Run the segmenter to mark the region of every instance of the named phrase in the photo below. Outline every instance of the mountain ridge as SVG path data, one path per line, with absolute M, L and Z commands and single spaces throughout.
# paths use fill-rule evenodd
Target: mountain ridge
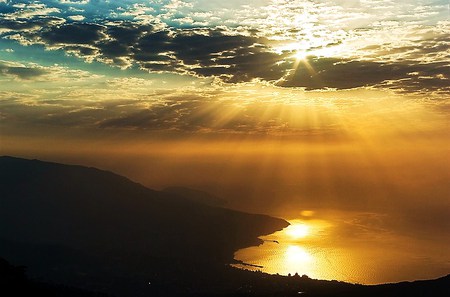
M 62 269 L 56 260 L 52 261 L 52 253 L 45 251 L 48 246 L 59 246 L 60 250 L 71 249 L 103 262 L 105 266 L 109 266 L 108 259 L 115 259 L 117 271 L 144 276 L 153 274 L 170 275 L 174 270 L 188 272 L 226 264 L 233 262 L 233 254 L 238 249 L 261 243 L 257 237 L 277 231 L 289 225 L 286 221 L 264 215 L 252 214 L 202 204 L 168 193 L 152 190 L 119 175 L 107 171 L 76 165 L 66 165 L 36 160 L 28 160 L 9 156 L 0 158 L 0 236 L 3 242 L 0 252 L 4 253 L 8 250 L 10 257 L 17 262 L 22 259 L 33 260 L 27 256 L 26 246 L 32 246 L 42 254 L 58 269 Z M 38 271 L 38 277 L 53 274 L 47 271 L 43 263 L 38 261 L 35 268 L 32 263 L 23 263 L 32 266 L 30 271 Z M 20 249 L 7 249 L 18 242 L 22 244 Z M 168 263 L 177 263 L 177 267 L 173 270 Z M 65 265 L 73 265 L 78 266 L 76 262 Z

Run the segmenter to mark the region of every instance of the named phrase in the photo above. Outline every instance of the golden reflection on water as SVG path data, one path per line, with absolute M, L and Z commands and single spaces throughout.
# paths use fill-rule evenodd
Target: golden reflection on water
M 350 232 L 334 221 L 330 221 L 307 218 L 302 220 L 292 220 L 289 227 L 267 236 L 261 237 L 265 242 L 261 245 L 240 250 L 235 253 L 235 259 L 254 266 L 239 265 L 235 267 L 252 270 L 260 270 L 271 274 L 292 275 L 296 273 L 318 279 L 337 280 L 355 283 L 371 284 L 440 277 L 450 272 L 450 256 L 444 252 L 436 252 L 443 249 L 431 243 L 408 237 L 397 235 L 392 232 L 382 232 L 378 229 L 374 230 L 366 229 L 361 233 Z
M 235 258 L 249 264 L 258 265 L 263 265 L 262 270 L 269 273 L 277 273 L 285 275 L 299 273 L 299 274 L 316 275 L 322 264 L 317 256 L 317 251 L 310 244 L 315 241 L 317 237 L 324 233 L 329 225 L 325 221 L 313 220 L 305 221 L 297 220 L 293 220 L 288 227 L 280 231 L 270 235 L 262 237 L 264 244 L 258 247 L 252 247 L 236 252 Z M 245 266 L 246 269 L 252 266 Z
M 303 267 L 310 270 L 312 268 L 307 268 L 307 265 L 308 266 L 315 263 L 313 256 L 304 248 L 296 245 L 291 245 L 289 246 L 288 246 L 284 253 L 285 266 L 289 270 L 294 270 L 298 267 Z
M 295 239 L 301 238 L 306 236 L 310 233 L 309 226 L 303 223 L 294 223 L 296 224 L 292 224 L 285 229 L 285 233 Z

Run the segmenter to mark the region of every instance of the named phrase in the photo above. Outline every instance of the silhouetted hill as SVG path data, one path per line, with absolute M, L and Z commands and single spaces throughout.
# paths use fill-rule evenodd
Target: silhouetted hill
M 218 206 L 218 207 L 226 205 L 226 200 L 220 198 L 206 192 L 188 188 L 182 187 L 168 187 L 164 189 L 163 188 L 163 192 L 170 193 L 177 196 L 193 202 L 196 202 L 212 206 Z
M 8 157 L 0 157 L 0 237 L 1 241 L 0 254 L 16 263 L 29 265 L 32 275 L 63 281 L 70 276 L 74 285 L 89 283 L 88 278 L 107 273 L 112 278 L 133 274 L 142 276 L 155 275 L 175 275 L 200 270 L 217 265 L 221 266 L 232 261 L 234 250 L 260 242 L 257 237 L 286 227 L 288 223 L 283 220 L 263 215 L 256 215 L 203 205 L 169 193 L 154 191 L 113 173 L 91 168 Z
M 83 297 L 108 297 L 108 295 L 96 292 L 91 292 L 65 286 L 32 281 L 27 278 L 25 274 L 25 267 L 17 267 L 12 265 L 2 258 L 0 258 L 0 296 L 40 296 Z
M 118 175 L 97 169 L 6 157 L 1 157 L 0 162 L 0 187 L 2 207 L 0 211 L 1 217 L 0 233 L 3 238 L 24 241 L 60 244 L 78 248 L 107 248 L 111 250 L 124 248 L 139 251 L 151 250 L 159 255 L 164 254 L 173 255 L 172 249 L 177 250 L 182 245 L 184 250 L 208 250 L 212 247 L 240 247 L 255 243 L 255 237 L 286 227 L 289 223 L 268 216 L 248 214 L 227 209 L 210 207 L 163 192 L 154 191 Z M 224 249 L 224 256 L 229 257 L 231 251 Z

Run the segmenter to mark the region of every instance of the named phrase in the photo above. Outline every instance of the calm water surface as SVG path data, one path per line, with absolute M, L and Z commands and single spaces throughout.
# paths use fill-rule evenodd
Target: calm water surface
M 236 265 L 236 267 L 252 270 L 259 270 L 273 274 L 305 274 L 314 279 L 340 280 L 354 283 L 373 284 L 408 280 L 427 279 L 439 277 L 450 273 L 450 257 L 448 240 L 439 240 L 395 232 L 384 228 L 383 217 L 375 214 L 359 213 L 335 215 L 331 216 L 326 220 L 313 218 L 314 211 L 305 212 L 301 219 L 290 220 L 291 225 L 283 230 L 267 236 L 261 237 L 265 242 L 261 245 L 240 250 L 235 253 L 235 258 L 249 264 L 259 266 Z

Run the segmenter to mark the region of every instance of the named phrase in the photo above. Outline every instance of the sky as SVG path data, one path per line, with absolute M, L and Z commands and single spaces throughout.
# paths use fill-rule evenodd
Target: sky
M 0 154 L 97 167 L 117 172 L 154 189 L 177 185 L 205 190 L 228 200 L 230 208 L 290 217 L 309 209 L 352 210 L 394 215 L 394 225 L 407 230 L 439 230 L 440 234 L 450 234 L 450 224 L 446 218 L 450 210 L 449 112 L 450 108 L 450 12 L 448 0 L 416 1 L 363 0 L 295 1 L 276 0 L 242 1 L 229 0 L 165 1 L 101 1 L 97 0 L 25 1 L 0 0 Z

